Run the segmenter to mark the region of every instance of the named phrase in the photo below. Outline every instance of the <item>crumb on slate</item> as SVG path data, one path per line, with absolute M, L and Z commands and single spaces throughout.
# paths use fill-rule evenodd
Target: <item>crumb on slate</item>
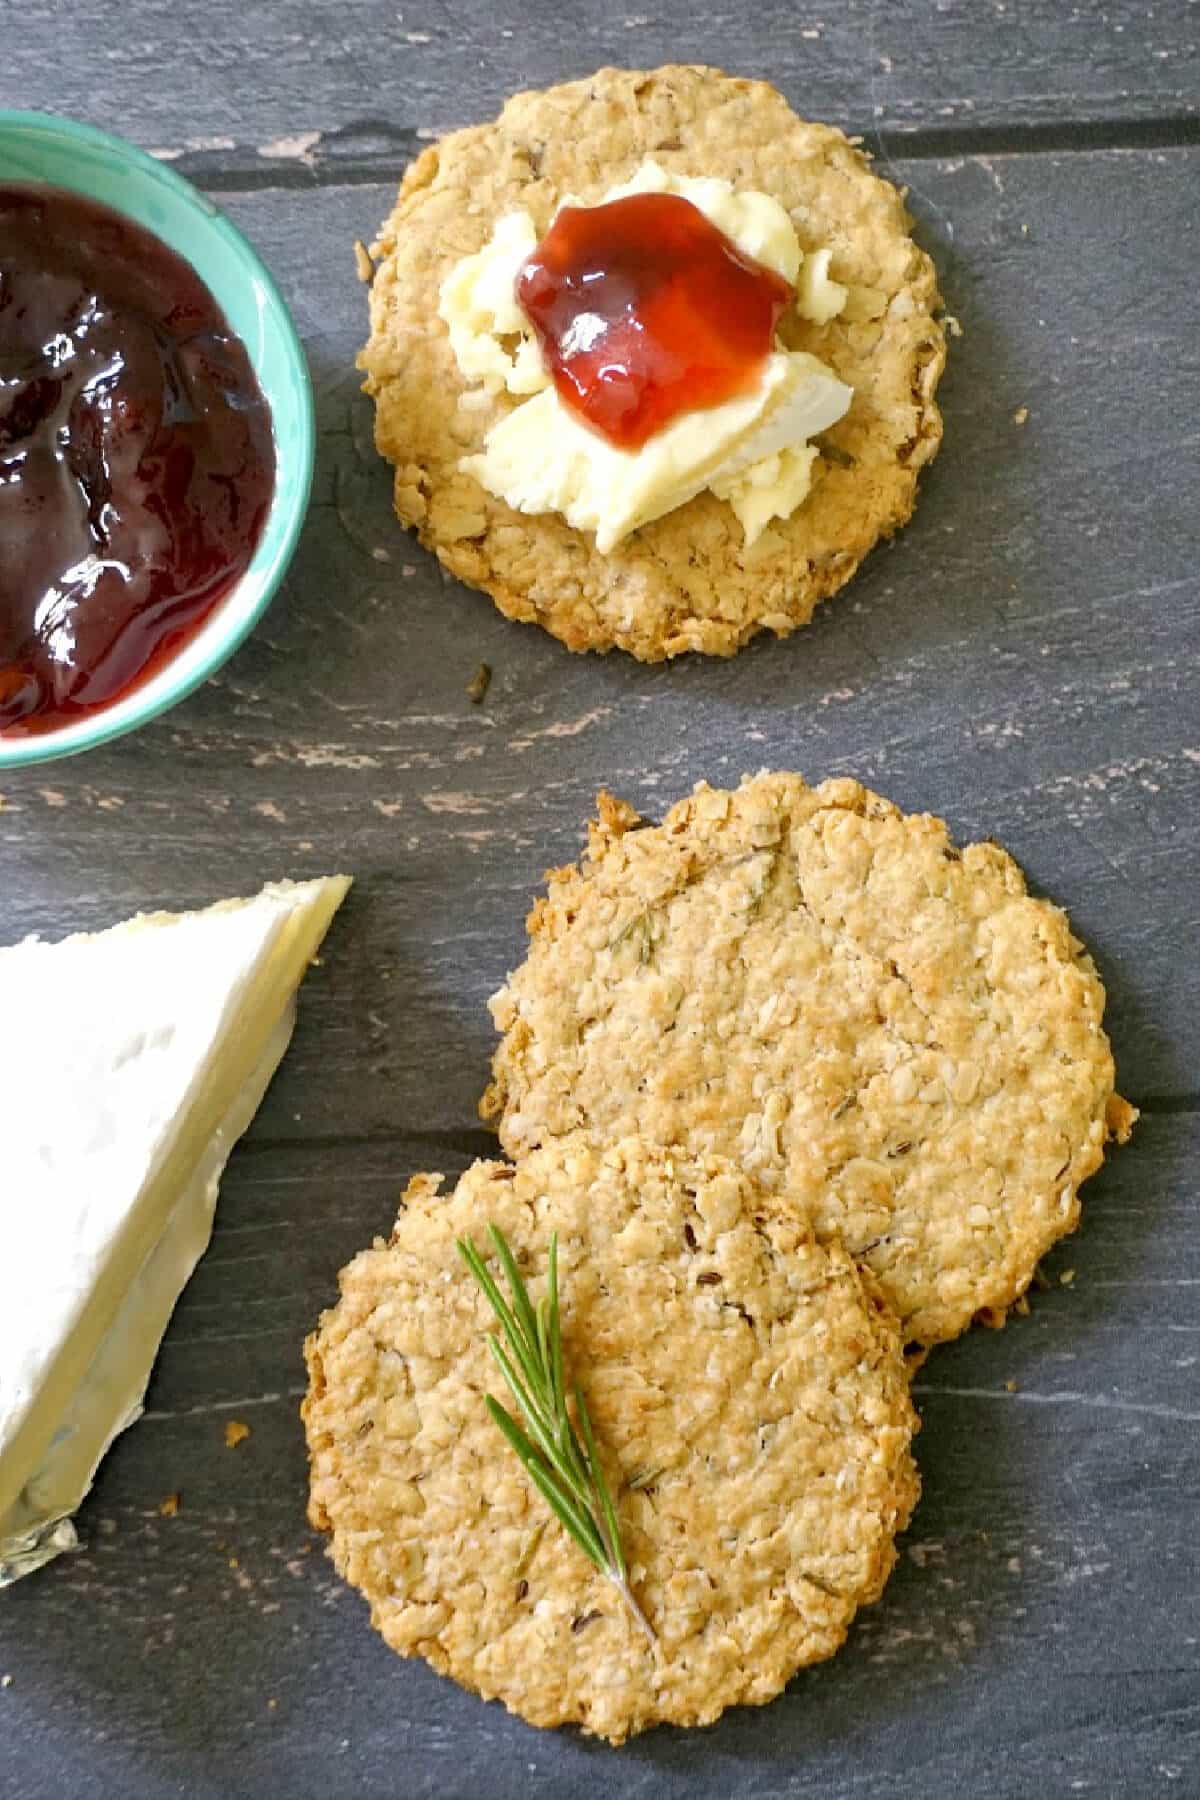
M 158 1512 L 163 1518 L 173 1518 L 178 1514 L 181 1504 L 181 1493 L 176 1491 L 166 1495 L 159 1503 Z
M 1027 405 L 1022 405 L 1016 409 L 1012 416 L 1013 422 L 1016 426 L 1021 426 L 1025 425 L 1029 417 L 1029 409 Z
M 964 335 L 964 329 L 959 319 L 955 315 L 946 314 L 943 321 L 947 332 L 952 339 L 961 339 Z
M 1018 1382 L 1014 1379 L 1009 1379 L 1004 1384 L 1005 1391 L 1009 1393 L 1016 1393 L 1018 1391 Z
M 492 673 L 490 665 L 485 662 L 481 662 L 471 680 L 467 685 L 465 690 L 474 706 L 481 704 L 486 696 L 491 681 Z
M 1060 1286 L 1069 1287 L 1074 1283 L 1076 1272 L 1074 1268 L 1063 1270 L 1059 1276 Z
M 7 1673 L 0 1677 L 0 1688 L 8 1689 L 13 1683 L 13 1677 L 11 1673 Z
M 231 1450 L 251 1436 L 251 1429 L 245 1422 L 237 1420 L 231 1420 L 226 1423 L 224 1430 L 225 1446 Z

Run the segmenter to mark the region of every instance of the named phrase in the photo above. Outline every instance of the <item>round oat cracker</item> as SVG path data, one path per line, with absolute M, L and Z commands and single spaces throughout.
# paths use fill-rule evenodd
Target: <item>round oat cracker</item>
M 426 150 L 408 170 L 373 253 L 379 259 L 370 294 L 371 335 L 358 361 L 376 403 L 377 448 L 395 467 L 396 512 L 457 578 L 488 593 L 506 616 L 539 623 L 574 651 L 622 648 L 649 662 L 692 650 L 728 656 L 763 628 L 784 636 L 809 620 L 818 602 L 842 587 L 877 540 L 905 523 L 913 510 L 918 470 L 939 447 L 942 423 L 933 396 L 946 356 L 934 268 L 909 235 L 910 222 L 897 189 L 871 172 L 865 154 L 836 129 L 799 120 L 774 88 L 703 67 L 669 66 L 650 72 L 603 69 L 592 78 L 511 98 L 496 122 L 454 133 Z M 557 514 L 523 515 L 493 496 L 457 466 L 514 400 L 476 392 L 462 405 L 465 387 L 437 309 L 441 281 L 457 260 L 482 248 L 502 214 L 526 208 L 541 233 L 568 195 L 593 204 L 649 157 L 681 175 L 716 175 L 775 196 L 791 214 L 803 249 L 831 248 L 834 279 L 878 292 L 884 316 L 817 327 L 789 309 L 780 332 L 788 347 L 816 353 L 856 390 L 850 411 L 822 440 L 826 448 L 810 496 L 789 520 L 773 522 L 748 552 L 731 508 L 708 492 L 633 534 L 606 556 Z
M 1102 1022 L 1104 987 L 1060 909 L 1028 894 L 1019 866 L 991 841 L 955 849 L 940 819 L 909 815 L 848 779 L 810 788 L 795 774 L 760 774 L 729 793 L 701 785 L 657 826 L 632 831 L 637 814 L 603 794 L 583 864 L 550 873 L 548 893 L 529 914 L 529 957 L 490 1004 L 502 1037 L 481 1109 L 511 1155 L 581 1127 L 603 1139 L 636 1130 L 662 1143 L 731 1156 L 769 1188 L 784 1185 L 876 1275 L 909 1340 L 929 1344 L 961 1333 L 978 1313 L 995 1323 L 1028 1286 L 1040 1257 L 1079 1221 L 1078 1185 L 1102 1163 L 1106 1136 L 1126 1136 L 1134 1114 L 1114 1093 L 1114 1065 Z
M 311 1521 L 331 1533 L 333 1562 L 370 1602 L 372 1623 L 398 1653 L 416 1655 L 538 1726 L 573 1722 L 614 1742 L 660 1722 L 707 1724 L 729 1705 L 768 1702 L 799 1667 L 834 1654 L 857 1608 L 880 1595 L 919 1488 L 909 1444 L 916 1427 L 896 1325 L 871 1283 L 838 1246 L 821 1247 L 800 1210 L 767 1195 L 727 1161 L 676 1156 L 631 1139 L 601 1152 L 581 1139 L 551 1144 L 519 1165 L 477 1162 L 445 1197 L 435 1175 L 413 1180 L 389 1242 L 379 1240 L 342 1271 L 340 1299 L 305 1345 L 311 1381 L 303 1409 L 311 1459 Z M 617 1594 L 553 1517 L 484 1409 L 486 1392 L 508 1399 L 485 1344 L 495 1318 L 455 1252 L 455 1237 L 470 1236 L 486 1253 L 489 1220 L 506 1233 L 536 1302 L 543 1291 L 549 1233 L 557 1232 L 567 1382 L 581 1381 L 617 1509 L 631 1585 L 658 1637 L 653 1649 Z

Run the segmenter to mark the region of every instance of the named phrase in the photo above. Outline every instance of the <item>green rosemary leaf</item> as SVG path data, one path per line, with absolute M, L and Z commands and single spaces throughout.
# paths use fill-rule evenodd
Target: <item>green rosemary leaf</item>
M 541 1367 L 549 1369 L 551 1358 L 549 1335 L 549 1309 L 547 1297 L 543 1297 L 537 1304 L 535 1315 L 536 1320 L 538 1353 Z M 551 1389 L 551 1400 L 554 1394 Z
M 581 1387 L 575 1384 L 575 1399 L 587 1452 L 588 1467 L 598 1500 L 605 1530 L 604 1534 L 613 1564 L 623 1581 L 626 1576 L 626 1566 L 615 1509 L 598 1453 L 590 1417 Z
M 487 1299 L 506 1333 L 516 1332 L 516 1323 L 511 1311 L 472 1241 L 459 1239 L 455 1242 L 460 1255 Z
M 523 1335 L 515 1322 L 509 1323 L 501 1319 L 501 1328 L 527 1386 L 534 1393 L 540 1392 L 541 1386 L 540 1364 L 535 1346 L 532 1352 L 526 1344 Z M 502 1348 L 499 1339 L 491 1338 L 492 1345 Z
M 556 1516 L 578 1545 L 601 1572 L 611 1578 L 611 1571 L 605 1549 L 589 1516 L 573 1507 L 562 1490 L 551 1481 L 538 1464 L 527 1464 L 527 1472 Z
M 538 1360 L 536 1337 L 532 1346 L 527 1344 L 519 1322 L 503 1298 L 473 1243 L 469 1240 L 456 1240 L 456 1245 L 463 1260 L 488 1300 L 527 1380 L 533 1386 L 538 1386 L 540 1365 Z
M 548 1363 L 553 1409 L 559 1424 L 558 1439 L 563 1456 L 570 1462 L 578 1480 L 586 1485 L 587 1473 L 581 1449 L 571 1424 L 566 1402 L 557 1272 L 557 1234 L 553 1233 L 550 1240 L 547 1271 L 548 1334 L 551 1352 Z
M 489 1233 L 508 1280 L 513 1298 L 513 1307 L 531 1351 L 537 1348 L 537 1329 L 533 1310 L 526 1287 L 511 1250 L 503 1234 L 495 1224 L 489 1224 Z
M 550 1350 L 548 1365 L 556 1410 L 561 1414 L 564 1410 L 564 1385 L 558 1283 L 557 1233 L 552 1233 L 549 1242 L 547 1266 L 547 1334 Z
M 491 1396 L 487 1396 L 486 1402 L 489 1413 L 512 1447 L 548 1504 L 587 1554 L 602 1570 L 606 1570 L 607 1560 L 603 1543 L 592 1519 L 542 1461 L 536 1448 L 509 1413 Z
M 544 1461 L 553 1466 L 561 1461 L 553 1421 L 546 1420 L 536 1399 L 519 1380 L 503 1348 L 494 1337 L 489 1340 L 493 1356 L 520 1410 L 524 1416 Z M 565 1471 L 569 1475 L 573 1473 L 569 1468 Z

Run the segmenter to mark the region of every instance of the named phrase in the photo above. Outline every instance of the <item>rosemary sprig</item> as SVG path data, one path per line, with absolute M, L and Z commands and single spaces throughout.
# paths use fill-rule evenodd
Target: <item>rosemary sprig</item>
M 657 1636 L 631 1590 L 615 1507 L 599 1458 L 589 1413 L 578 1383 L 572 1391 L 583 1440 L 576 1431 L 568 1409 L 559 1312 L 556 1234 L 549 1237 L 546 1293 L 534 1308 L 508 1242 L 497 1226 L 489 1224 L 489 1235 L 512 1296 L 509 1304 L 471 1239 L 456 1240 L 459 1253 L 496 1315 L 503 1336 L 488 1335 L 489 1348 L 524 1420 L 524 1426 L 490 1394 L 485 1400 L 486 1408 L 555 1516 L 596 1567 L 614 1584 L 631 1614 L 653 1645 Z

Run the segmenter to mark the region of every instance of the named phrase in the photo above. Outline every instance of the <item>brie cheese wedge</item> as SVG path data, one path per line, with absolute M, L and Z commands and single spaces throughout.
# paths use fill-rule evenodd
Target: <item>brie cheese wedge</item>
M 6 1114 L 0 1267 L 0 1587 L 75 1542 L 70 1520 L 112 1438 L 138 1416 L 153 1360 L 176 1300 L 209 1240 L 219 1179 L 233 1144 L 251 1122 L 291 1036 L 297 988 L 350 884 L 337 878 L 268 886 L 255 899 L 225 902 L 195 914 L 142 916 L 103 932 L 49 944 L 34 940 L 0 951 L 7 1016 L 22 1023 L 0 1050 L 0 1074 Z

